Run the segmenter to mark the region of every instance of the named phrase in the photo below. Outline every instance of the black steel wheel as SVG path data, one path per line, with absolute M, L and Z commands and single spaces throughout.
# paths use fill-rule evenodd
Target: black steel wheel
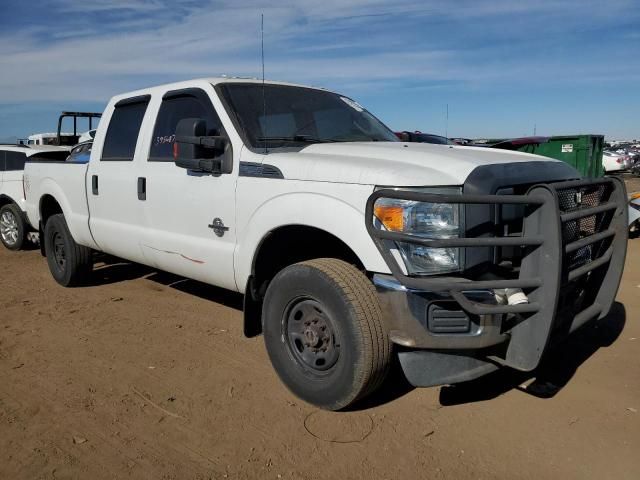
M 340 351 L 340 342 L 337 338 L 333 322 L 321 303 L 314 299 L 302 297 L 302 298 L 294 300 L 283 316 L 284 328 L 286 335 L 287 345 L 294 358 L 304 367 L 317 374 L 322 374 L 335 365 L 339 357 Z
M 53 233 L 52 245 L 53 243 L 53 253 L 55 264 L 59 271 L 60 272 L 64 272 L 66 264 L 66 255 L 64 239 L 58 230 Z
M 263 329 L 266 347 L 272 363 L 281 380 L 295 395 L 312 404 L 328 410 L 344 409 L 373 392 L 383 381 L 390 363 L 391 347 L 384 324 L 378 298 L 373 285 L 365 275 L 352 265 L 338 259 L 316 259 L 289 266 L 278 273 L 268 287 L 263 306 Z
M 51 215 L 45 224 L 44 235 L 44 247 L 50 271 L 55 280 L 63 286 L 77 286 L 85 283 L 92 269 L 92 253 L 91 249 L 77 244 L 73 238 L 62 214 Z

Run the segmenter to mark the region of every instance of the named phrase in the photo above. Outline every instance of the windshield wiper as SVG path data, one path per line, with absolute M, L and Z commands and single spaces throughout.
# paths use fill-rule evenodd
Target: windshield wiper
M 336 140 L 328 139 L 322 139 L 313 137 L 306 135 L 294 135 L 289 137 L 285 136 L 259 137 L 256 140 L 260 142 L 277 141 L 296 143 L 331 143 L 336 142 Z

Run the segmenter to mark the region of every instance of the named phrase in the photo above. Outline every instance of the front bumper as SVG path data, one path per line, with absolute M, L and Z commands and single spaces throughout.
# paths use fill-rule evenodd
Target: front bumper
M 389 335 L 393 343 L 409 348 L 428 349 L 479 349 L 498 345 L 508 340 L 509 336 L 501 331 L 501 315 L 468 315 L 451 296 L 446 293 L 412 289 L 405 287 L 392 276 L 375 274 L 372 279 L 388 321 Z M 463 312 L 455 317 L 451 317 L 451 327 L 448 332 L 443 332 L 443 328 L 434 325 L 433 318 L 435 309 L 455 313 Z M 488 290 L 465 291 L 468 297 L 478 301 L 491 301 L 494 297 L 493 291 Z
M 473 358 L 489 365 L 506 366 L 528 372 L 538 366 L 549 340 L 567 335 L 588 321 L 606 316 L 613 302 L 620 282 L 626 253 L 627 229 L 627 202 L 624 184 L 618 178 L 593 179 L 534 185 L 521 195 L 444 195 L 392 190 L 380 190 L 371 195 L 367 204 L 367 228 L 393 275 L 374 275 L 373 280 L 387 314 L 389 332 L 393 342 L 412 351 L 429 350 L 437 355 L 455 355 L 444 360 L 480 375 L 491 369 L 467 364 L 457 357 Z M 409 234 L 382 230 L 373 215 L 375 200 L 385 197 L 429 202 L 491 205 L 497 212 L 505 205 L 524 205 L 523 231 L 517 236 L 489 236 L 446 239 L 429 239 Z M 406 275 L 390 251 L 398 241 L 415 243 L 431 247 L 488 248 L 514 247 L 522 249 L 521 267 L 510 276 L 479 279 L 463 277 L 418 277 Z M 494 289 L 521 288 L 530 301 L 520 305 L 502 305 L 495 302 Z M 409 363 L 416 365 L 416 358 L 433 359 L 433 355 L 418 352 Z M 443 323 L 433 322 L 434 312 L 440 312 Z

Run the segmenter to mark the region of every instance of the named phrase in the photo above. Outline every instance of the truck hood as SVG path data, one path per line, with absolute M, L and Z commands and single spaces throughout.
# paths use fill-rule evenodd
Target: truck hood
M 508 164 L 537 161 L 563 163 L 545 157 L 519 152 L 492 149 L 480 147 L 472 147 L 396 142 L 356 142 L 352 143 L 336 143 L 314 144 L 295 152 L 283 152 L 271 153 L 264 157 L 264 163 L 272 165 L 280 169 L 286 179 L 393 186 L 450 185 L 462 185 L 473 170 L 480 166 L 496 164 Z

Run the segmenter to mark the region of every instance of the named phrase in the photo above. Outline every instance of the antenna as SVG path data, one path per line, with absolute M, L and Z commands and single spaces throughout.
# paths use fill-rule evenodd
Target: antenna
M 446 107 L 446 118 L 445 133 L 445 137 L 449 138 L 448 137 L 448 130 L 449 112 L 449 106 L 447 102 Z
M 265 76 L 264 53 L 264 15 L 262 12 L 261 17 L 261 52 L 262 74 L 262 86 L 263 108 L 263 114 L 265 130 L 263 133 L 264 142 L 264 153 L 267 154 L 268 153 L 267 146 L 267 119 L 266 115 L 267 111 L 266 106 L 265 83 Z

